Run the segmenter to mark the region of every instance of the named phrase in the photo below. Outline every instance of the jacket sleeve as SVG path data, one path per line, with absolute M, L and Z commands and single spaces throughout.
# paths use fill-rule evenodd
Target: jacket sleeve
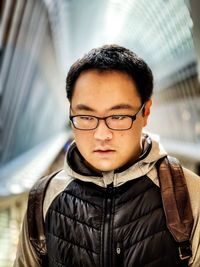
M 192 172 L 184 168 L 185 169 L 183 169 L 186 180 L 186 182 L 190 198 L 191 206 L 193 214 L 194 220 L 193 228 L 192 231 L 191 236 L 192 256 L 190 259 L 189 264 L 190 267 L 199 267 L 200 265 L 200 177 Z
M 27 215 L 25 214 L 24 220 L 22 226 L 22 228 L 20 234 L 19 239 L 16 256 L 13 267 L 28 267 L 32 266 L 37 267 L 42 267 L 41 262 L 38 256 L 37 255 L 35 250 L 31 244 L 29 238 L 28 234 Z
M 20 233 L 18 245 L 16 257 L 13 267 L 42 267 L 41 259 L 38 256 L 36 252 L 29 239 L 28 231 L 27 214 L 25 214 L 24 220 L 22 226 L 21 232 Z M 43 214 L 44 218 L 47 211 L 50 205 L 53 200 L 58 194 L 64 190 L 64 188 L 74 179 L 70 176 L 67 176 L 64 171 L 61 171 L 51 180 L 46 192 L 43 205 Z

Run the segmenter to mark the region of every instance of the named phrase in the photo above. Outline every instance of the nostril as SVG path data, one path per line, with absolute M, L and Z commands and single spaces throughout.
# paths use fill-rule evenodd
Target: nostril
M 112 131 L 105 125 L 106 126 L 101 126 L 99 125 L 95 130 L 94 134 L 94 138 L 100 140 L 108 140 L 112 139 Z

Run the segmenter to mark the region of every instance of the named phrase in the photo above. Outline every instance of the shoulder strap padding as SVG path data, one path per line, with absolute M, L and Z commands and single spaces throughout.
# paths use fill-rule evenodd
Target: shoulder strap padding
M 183 171 L 181 166 L 176 158 L 170 157 L 169 156 L 159 160 L 158 165 L 158 173 L 161 193 L 164 209 L 165 214 L 168 228 L 176 241 L 180 243 L 189 240 L 193 224 L 193 218 L 189 195 Z
M 39 256 L 47 254 L 46 241 L 44 230 L 43 208 L 43 203 L 45 195 L 46 190 L 52 178 L 60 171 L 57 171 L 48 176 L 43 177 L 37 181 L 30 191 L 28 201 L 27 215 L 28 229 L 29 239 Z

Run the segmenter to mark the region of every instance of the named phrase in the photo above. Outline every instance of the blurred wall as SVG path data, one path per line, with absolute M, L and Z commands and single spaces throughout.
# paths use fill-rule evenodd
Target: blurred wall
M 1 42 L 1 50 L 0 73 L 1 77 L 0 100 L 0 166 L 13 159 L 33 147 L 55 135 L 63 130 L 66 120 L 66 110 L 65 101 L 64 82 L 61 78 L 60 64 L 57 59 L 54 41 L 47 7 L 43 1 L 35 0 L 19 0 L 13 1 L 9 0 L 1 2 L 2 15 L 1 22 L 2 31 Z

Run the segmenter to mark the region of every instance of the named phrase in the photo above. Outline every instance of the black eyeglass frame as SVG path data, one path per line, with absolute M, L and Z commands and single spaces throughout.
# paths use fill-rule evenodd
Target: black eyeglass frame
M 132 128 L 133 122 L 134 121 L 137 119 L 137 115 L 144 109 L 145 105 L 145 102 L 140 108 L 137 113 L 136 113 L 133 115 L 125 115 L 120 114 L 112 115 L 104 117 L 99 117 L 91 115 L 80 115 L 82 114 L 72 116 L 71 114 L 69 117 L 69 118 L 74 127 L 75 128 L 79 130 L 86 131 L 88 131 L 96 129 L 98 127 L 99 123 L 100 120 L 104 120 L 104 121 L 106 125 L 109 129 L 117 131 L 121 131 L 128 130 Z M 114 129 L 110 127 L 109 126 L 107 123 L 106 119 L 114 116 L 124 116 L 128 117 L 132 119 L 132 122 L 129 128 L 123 129 Z M 79 116 L 84 117 L 84 116 L 86 117 L 90 117 L 95 118 L 97 119 L 97 123 L 96 127 L 88 129 L 77 128 L 74 123 L 73 120 L 76 117 L 81 117 Z

